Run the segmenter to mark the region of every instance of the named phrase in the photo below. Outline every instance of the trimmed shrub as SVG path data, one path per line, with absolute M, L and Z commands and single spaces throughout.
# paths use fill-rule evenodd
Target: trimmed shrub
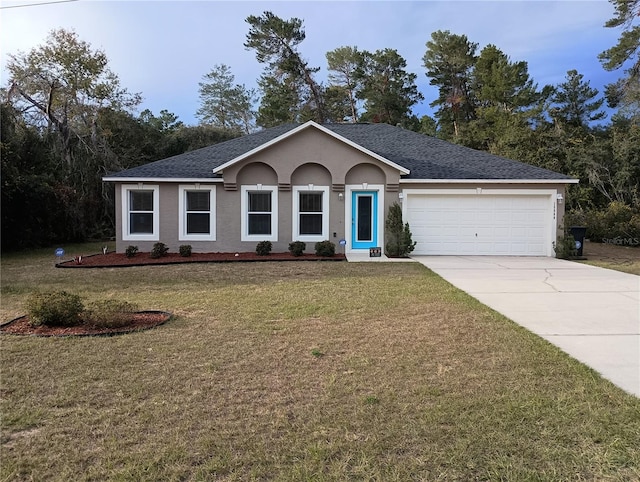
M 94 302 L 89 304 L 83 315 L 86 322 L 97 327 L 114 328 L 125 326 L 131 322 L 132 316 L 139 309 L 136 305 L 128 302 L 119 300 L 108 299 Z
M 554 247 L 556 253 L 556 257 L 560 259 L 571 259 L 577 257 L 577 251 L 575 239 L 569 232 L 565 232 L 564 237 L 559 237 Z
M 179 248 L 179 252 L 180 256 L 185 257 L 190 257 L 192 253 L 192 249 L 191 245 L 181 245 Z
M 385 248 L 386 255 L 390 257 L 405 257 L 414 250 L 416 243 L 412 241 L 412 235 L 408 223 L 403 224 L 402 215 L 402 207 L 396 202 L 390 206 L 385 225 L 386 229 L 387 241 Z
M 265 256 L 269 255 L 272 249 L 272 243 L 269 241 L 262 241 L 257 244 L 256 249 L 256 254 L 261 256 Z
M 306 243 L 305 243 L 301 241 L 295 241 L 291 243 L 290 243 L 288 248 L 292 255 L 297 257 L 302 255 L 303 254 L 305 249 L 306 249 Z
M 126 249 L 125 251 L 125 255 L 127 258 L 131 258 L 135 256 L 136 255 L 138 251 L 138 247 L 136 246 L 129 245 Z
M 156 242 L 153 246 L 153 247 L 150 253 L 150 257 L 156 259 L 162 257 L 166 255 L 168 251 L 168 248 L 164 243 L 160 242 Z
M 83 323 L 80 315 L 84 309 L 80 296 L 63 291 L 51 291 L 53 292 L 37 293 L 32 294 L 27 301 L 27 306 L 30 324 L 34 326 L 44 325 L 51 326 L 75 326 Z
M 335 255 L 335 244 L 328 240 L 323 241 L 315 243 L 315 252 L 317 256 L 327 257 L 331 257 Z

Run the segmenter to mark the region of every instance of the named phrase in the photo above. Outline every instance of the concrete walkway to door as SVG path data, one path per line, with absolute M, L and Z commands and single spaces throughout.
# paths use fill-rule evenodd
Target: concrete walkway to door
M 557 346 L 570 355 L 599 372 L 604 377 L 628 392 L 640 397 L 640 277 L 634 275 L 553 258 L 528 257 L 458 256 L 414 256 L 413 258 L 473 297 Z

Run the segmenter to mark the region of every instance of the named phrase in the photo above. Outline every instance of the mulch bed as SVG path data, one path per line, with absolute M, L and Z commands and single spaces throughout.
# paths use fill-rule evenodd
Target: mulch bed
M 298 261 L 345 261 L 346 257 L 342 254 L 337 254 L 332 257 L 323 257 L 312 254 L 304 254 L 296 258 L 290 252 L 280 253 L 274 253 L 264 256 L 260 256 L 252 252 L 230 253 L 194 253 L 189 257 L 184 257 L 177 253 L 170 253 L 160 258 L 151 258 L 149 253 L 138 253 L 133 257 L 127 258 L 124 253 L 111 252 L 106 254 L 99 254 L 83 256 L 81 262 L 70 260 L 55 264 L 60 268 L 91 268 L 124 267 L 154 265 L 161 265 L 185 263 L 240 262 Z
M 149 329 L 163 324 L 171 318 L 171 313 L 160 311 L 141 311 L 133 314 L 130 323 L 123 327 L 111 328 L 82 325 L 69 327 L 31 326 L 28 316 L 23 316 L 10 321 L 0 326 L 0 333 L 19 335 L 44 336 L 85 336 L 114 335 L 127 333 Z

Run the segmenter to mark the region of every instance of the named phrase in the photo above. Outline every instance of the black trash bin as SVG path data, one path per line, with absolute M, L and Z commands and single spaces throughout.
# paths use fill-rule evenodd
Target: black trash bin
M 573 226 L 569 228 L 571 234 L 575 240 L 576 249 L 578 258 L 583 256 L 583 251 L 584 241 L 586 233 L 586 227 Z

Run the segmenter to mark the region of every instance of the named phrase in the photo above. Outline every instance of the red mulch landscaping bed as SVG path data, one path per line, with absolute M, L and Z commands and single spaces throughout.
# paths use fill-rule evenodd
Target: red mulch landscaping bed
M 337 254 L 332 257 L 323 257 L 312 254 L 307 254 L 297 257 L 288 252 L 282 253 L 272 253 L 263 257 L 251 252 L 233 253 L 194 253 L 189 257 L 184 257 L 177 253 L 171 253 L 159 258 L 151 258 L 149 253 L 137 253 L 134 257 L 128 258 L 122 253 L 111 252 L 106 254 L 97 254 L 83 257 L 80 263 L 73 260 L 65 261 L 55 265 L 61 268 L 88 268 L 121 267 L 186 263 L 229 262 L 257 262 L 280 261 L 343 261 L 347 258 L 342 254 Z
M 47 336 L 84 336 L 113 335 L 145 330 L 155 327 L 164 323 L 172 317 L 171 313 L 160 311 L 143 311 L 132 314 L 131 320 L 126 326 L 114 328 L 98 327 L 87 325 L 82 325 L 69 327 L 35 326 L 30 325 L 28 316 L 23 316 L 10 321 L 0 327 L 0 333 L 20 335 Z

